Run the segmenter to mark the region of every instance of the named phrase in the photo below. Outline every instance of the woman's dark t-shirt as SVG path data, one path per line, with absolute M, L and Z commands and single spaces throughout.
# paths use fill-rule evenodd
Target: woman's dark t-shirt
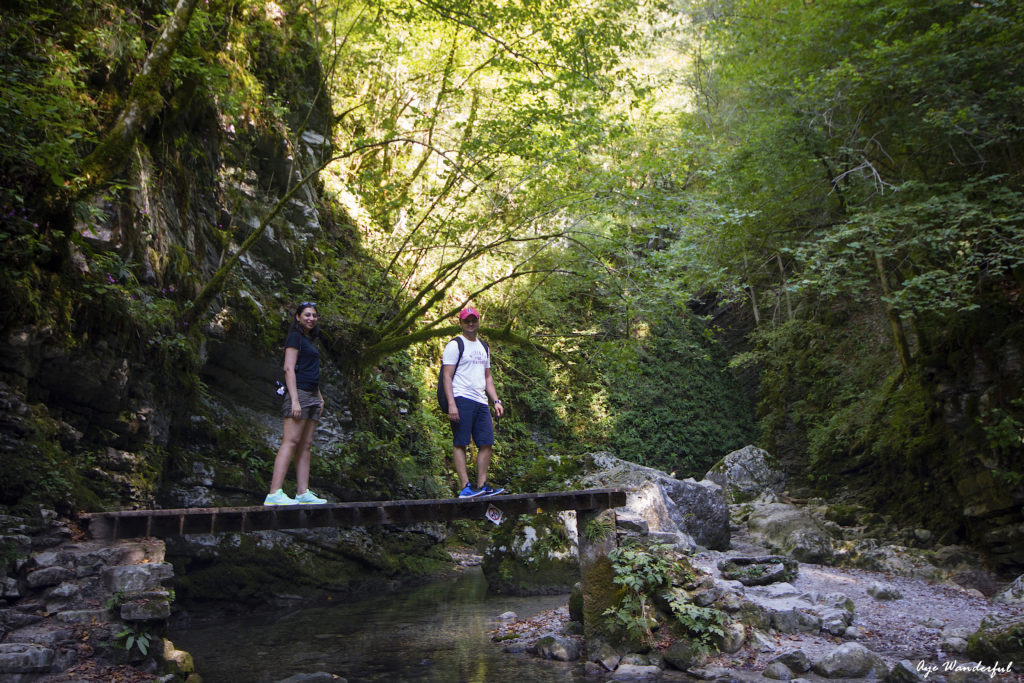
M 299 349 L 295 370 L 297 388 L 314 392 L 318 390 L 320 369 L 320 355 L 318 350 L 307 337 L 297 330 L 291 330 L 286 339 L 285 346 Z

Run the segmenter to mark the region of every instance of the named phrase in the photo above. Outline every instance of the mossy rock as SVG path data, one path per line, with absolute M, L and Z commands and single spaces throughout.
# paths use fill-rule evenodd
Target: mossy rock
M 681 638 L 673 643 L 662 652 L 665 661 L 675 668 L 684 671 L 695 666 L 702 666 L 707 660 L 707 648 L 696 641 L 685 638 Z
M 968 638 L 968 653 L 970 657 L 989 665 L 999 662 L 1011 661 L 1016 662 L 1024 661 L 1024 621 L 1011 621 L 1001 620 L 991 615 L 983 619 L 979 629 Z
M 845 527 L 859 526 L 860 522 L 860 518 L 864 513 L 864 508 L 858 505 L 842 504 L 834 504 L 827 507 L 824 514 L 825 519 Z
M 798 562 L 788 557 L 780 555 L 728 558 L 717 563 L 724 579 L 740 581 L 744 586 L 757 586 L 780 582 L 790 582 L 796 579 L 798 572 Z
M 584 617 L 584 609 L 582 583 L 578 582 L 574 585 L 568 604 L 569 616 L 571 621 L 583 623 Z

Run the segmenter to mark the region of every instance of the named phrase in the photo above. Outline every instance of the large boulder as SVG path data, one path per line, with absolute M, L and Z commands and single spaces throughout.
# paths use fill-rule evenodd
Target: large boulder
M 727 455 L 708 471 L 704 478 L 721 486 L 728 503 L 741 503 L 753 500 L 765 493 L 778 494 L 783 491 L 785 484 L 785 474 L 773 466 L 770 455 L 766 451 L 751 445 Z
M 775 551 L 789 555 L 800 562 L 826 564 L 832 561 L 835 552 L 832 538 L 823 524 L 803 508 L 783 503 L 755 504 L 747 520 L 749 532 Z
M 662 471 L 625 461 L 606 453 L 591 454 L 587 473 L 582 482 L 582 486 L 620 488 L 627 490 L 626 512 L 645 521 L 652 536 L 673 540 L 685 550 L 691 550 L 698 545 L 714 550 L 727 550 L 730 544 L 729 509 L 720 486 L 708 480 L 698 482 L 691 478 L 679 480 Z
M 858 678 L 884 680 L 888 674 L 888 669 L 883 659 L 875 653 L 858 643 L 845 643 L 827 654 L 814 664 L 813 671 L 826 678 L 835 679 L 845 679 Z

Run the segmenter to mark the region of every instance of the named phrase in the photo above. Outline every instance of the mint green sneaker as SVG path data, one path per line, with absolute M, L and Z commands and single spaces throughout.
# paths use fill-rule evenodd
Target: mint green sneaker
M 287 505 L 292 505 L 296 504 L 296 500 L 284 493 L 283 489 L 278 489 L 278 490 L 267 495 L 264 502 L 264 506 Z
M 323 504 L 327 503 L 327 500 L 319 497 L 310 490 L 308 488 L 305 492 L 295 497 L 294 502 L 301 504 Z

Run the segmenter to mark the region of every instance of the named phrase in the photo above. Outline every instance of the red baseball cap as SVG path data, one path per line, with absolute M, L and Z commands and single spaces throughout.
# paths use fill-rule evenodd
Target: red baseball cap
M 476 308 L 469 307 L 459 312 L 458 317 L 461 321 L 471 316 L 477 317 L 479 320 L 480 316 Z

